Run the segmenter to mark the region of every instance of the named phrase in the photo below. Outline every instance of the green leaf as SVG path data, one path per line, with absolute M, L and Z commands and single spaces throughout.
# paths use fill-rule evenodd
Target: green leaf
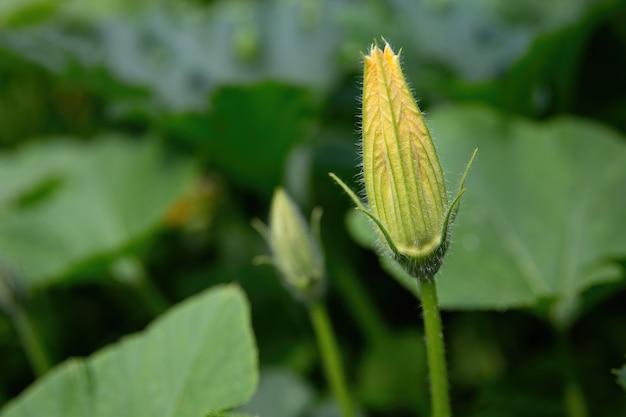
M 158 319 L 143 332 L 126 338 L 114 345 L 103 349 L 86 359 L 71 359 L 59 366 L 28 389 L 1 412 L 0 417 L 14 417 L 38 415 L 53 417 L 115 416 L 119 417 L 200 416 L 210 412 L 228 409 L 243 404 L 253 395 L 257 382 L 257 353 L 250 321 L 249 306 L 243 293 L 237 286 L 221 286 L 206 291 L 183 302 Z
M 220 167 L 243 183 L 255 186 L 270 193 L 280 182 L 289 151 L 293 148 L 294 144 L 306 138 L 315 119 L 316 109 L 312 95 L 308 90 L 276 83 L 264 83 L 253 86 L 241 88 L 231 88 L 219 90 L 213 98 L 208 134 L 202 143 L 207 153 Z
M 131 13 L 140 6 L 144 6 L 163 1 L 161 0 L 136 0 L 132 2 L 128 2 L 123 0 L 95 0 L 86 3 L 80 0 L 5 0 L 0 3 L 0 23 L 4 26 L 23 26 L 38 23 L 55 18 L 62 17 L 85 20 L 89 20 L 109 15 L 124 13 Z
M 249 86 L 231 87 L 218 90 L 213 97 L 208 118 L 203 115 L 191 115 L 173 116 L 162 121 L 166 128 L 196 142 L 211 162 L 240 183 L 259 189 L 269 195 L 281 181 L 288 154 L 296 143 L 306 138 L 309 133 L 316 116 L 316 101 L 308 89 L 272 82 L 267 82 Z
M 315 394 L 311 386 L 300 377 L 287 369 L 283 368 L 273 368 L 262 371 L 258 389 L 252 399 L 245 405 L 237 410 L 261 416 L 282 417 L 295 417 L 304 415 L 304 412 L 311 407 L 315 398 Z
M 614 225 L 620 223 L 626 208 L 626 148 L 623 137 L 600 125 L 574 118 L 559 118 L 542 124 L 502 116 L 488 109 L 466 106 L 442 109 L 431 114 L 431 125 L 438 138 L 437 144 L 443 165 L 447 167 L 448 179 L 460 177 L 466 160 L 474 148 L 479 147 L 479 155 L 467 181 L 465 194 L 453 233 L 453 242 L 438 279 L 441 304 L 448 308 L 491 308 L 496 309 L 531 305 L 544 298 L 553 299 L 551 318 L 560 323 L 566 323 L 576 311 L 576 304 L 567 305 L 585 289 L 595 284 L 621 278 L 620 269 L 609 260 L 626 254 L 626 236 Z
M 115 255 L 127 246 L 146 236 L 162 222 L 168 209 L 190 184 L 195 169 L 189 160 L 167 156 L 157 140 L 132 141 L 117 136 L 103 136 L 89 143 L 55 140 L 37 142 L 14 153 L 0 155 L 0 177 L 5 179 L 0 186 L 0 203 L 4 203 L 0 217 L 0 258 L 31 285 L 44 285 L 64 275 L 88 260 Z
M 237 413 L 228 413 L 214 412 L 210 412 L 210 413 L 205 416 L 208 417 L 253 417 L 253 416 L 249 414 Z
M 621 368 L 613 371 L 617 378 L 617 382 L 621 385 L 624 390 L 626 390 L 626 365 L 625 365 Z
M 503 72 L 528 51 L 531 44 L 540 36 L 575 24 L 584 19 L 594 3 L 583 0 L 574 0 L 566 2 L 501 4 L 497 2 L 466 2 L 453 0 L 444 3 L 424 1 L 400 0 L 391 0 L 383 4 L 375 1 L 348 3 L 339 17 L 342 21 L 351 42 L 343 48 L 355 45 L 359 48 L 383 34 L 389 40 L 411 52 L 403 56 L 409 63 L 407 70 L 411 67 L 420 69 L 408 74 L 412 81 L 427 89 L 433 88 L 433 80 L 444 80 L 451 72 L 466 81 L 475 82 L 486 81 L 493 77 L 501 78 Z M 451 37 L 456 42 L 448 42 Z
M 391 415 L 402 410 L 412 410 L 419 415 L 426 415 L 428 408 L 428 393 L 426 360 L 423 337 L 416 331 L 393 335 L 382 343 L 372 345 L 366 350 L 359 368 L 357 392 L 361 403 L 370 408 L 386 415 Z
M 208 6 L 144 0 L 138 6 L 119 0 L 111 2 L 97 1 L 98 7 L 84 6 L 85 2 L 73 1 L 71 7 L 51 7 L 53 16 L 36 25 L 4 31 L 0 41 L 0 49 L 6 49 L 73 82 L 78 78 L 103 95 L 109 96 L 110 82 L 103 83 L 101 78 L 148 92 L 147 99 L 135 98 L 123 103 L 115 101 L 116 114 L 127 114 L 139 109 L 144 113 L 176 113 L 206 110 L 209 96 L 218 88 L 230 85 L 253 83 L 270 80 L 278 80 L 292 84 L 328 90 L 336 80 L 339 72 L 335 60 L 341 33 L 331 13 L 337 7 L 331 2 L 318 3 L 271 1 L 260 4 L 249 2 L 217 1 Z M 81 23 L 81 31 L 76 30 L 77 21 Z M 0 23 L 4 20 L 0 8 Z M 251 114 L 243 113 L 242 118 Z
M 46 18 L 53 14 L 57 6 L 53 0 L 25 0 L 21 1 L 11 0 L 7 0 L 0 3 L 0 24 L 3 26 L 26 24 L 38 21 Z

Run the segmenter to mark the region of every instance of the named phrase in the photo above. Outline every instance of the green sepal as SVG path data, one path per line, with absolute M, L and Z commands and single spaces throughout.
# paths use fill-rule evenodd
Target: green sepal
M 442 229 L 442 234 L 445 241 L 447 236 L 448 232 L 449 225 L 453 222 L 458 212 L 461 197 L 465 193 L 466 189 L 465 190 L 464 185 L 470 169 L 479 150 L 476 148 L 473 153 L 467 165 L 463 175 L 459 184 L 457 194 L 447 210 L 445 218 Z
M 354 192 L 338 177 L 333 173 L 329 173 L 329 175 L 348 195 L 353 201 L 357 207 L 358 208 L 365 212 L 367 212 L 367 210 L 364 205 Z
M 399 256 L 400 254 L 397 248 L 393 242 L 389 233 L 378 219 L 371 213 L 366 209 L 364 205 L 353 191 L 338 177 L 333 173 L 329 173 L 329 175 L 348 195 L 354 202 L 357 207 L 355 209 L 363 213 L 369 217 L 376 225 L 384 236 L 387 243 L 393 255 Z
M 357 207 L 356 210 L 361 212 L 368 216 L 376 225 L 384 236 L 387 243 L 392 253 L 396 256 L 402 256 L 401 254 L 393 242 L 390 235 L 379 220 L 372 214 L 368 211 Z
M 251 225 L 261 236 L 269 245 L 271 239 L 270 236 L 270 231 L 268 226 L 260 220 L 257 218 L 255 218 L 251 220 Z

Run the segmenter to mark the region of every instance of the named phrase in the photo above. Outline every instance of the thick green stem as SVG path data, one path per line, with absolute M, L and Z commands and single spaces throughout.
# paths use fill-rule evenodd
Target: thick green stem
M 19 338 L 29 362 L 36 376 L 38 377 L 44 374 L 50 367 L 50 362 L 43 344 L 35 326 L 22 307 L 17 307 L 10 316 L 12 320 Z
M 450 417 L 451 413 L 448 386 L 447 372 L 444 343 L 441 320 L 438 303 L 436 284 L 433 279 L 420 279 L 421 287 L 421 294 L 427 353 L 427 357 L 431 388 L 431 417 Z
M 309 312 L 316 336 L 326 377 L 339 404 L 343 417 L 353 417 L 354 413 L 351 401 L 345 380 L 342 363 L 335 337 L 325 306 L 321 301 L 315 301 L 309 308 Z

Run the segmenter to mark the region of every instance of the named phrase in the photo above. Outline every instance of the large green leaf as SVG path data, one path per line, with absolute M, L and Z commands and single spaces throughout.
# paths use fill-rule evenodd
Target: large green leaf
M 121 0 L 94 0 L 89 2 L 85 2 L 81 0 L 5 0 L 0 3 L 0 26 L 18 26 L 27 25 L 40 22 L 55 17 L 65 17 L 82 20 L 89 20 L 104 16 L 122 13 L 128 13 L 140 7 L 150 3 L 155 3 L 163 0 L 136 0 L 132 2 Z
M 118 111 L 129 105 L 151 110 L 180 111 L 203 110 L 212 91 L 226 85 L 275 80 L 326 90 L 346 71 L 353 71 L 358 64 L 358 56 L 372 40 L 383 35 L 412 51 L 406 58 L 421 57 L 425 63 L 415 75 L 425 84 L 441 75 L 440 63 L 467 80 L 484 80 L 499 74 L 527 51 L 533 39 L 543 33 L 576 22 L 589 7 L 589 0 L 558 2 L 546 6 L 534 4 L 503 8 L 499 3 L 451 1 L 443 3 L 425 1 L 395 0 L 383 4 L 377 1 L 328 0 L 317 2 L 274 0 L 261 3 L 250 1 L 216 1 L 207 6 L 159 1 L 112 1 L 8 0 L 7 4 L 0 8 L 0 22 L 38 23 L 6 30 L 0 37 L 0 46 L 59 74 L 67 74 L 75 83 L 77 76 L 106 95 L 108 84 L 100 85 L 98 70 L 122 84 L 147 90 L 149 96 L 145 103 L 116 103 Z M 429 78 L 423 76 L 425 66 L 437 66 L 440 74 L 428 70 Z
M 613 258 L 626 255 L 626 235 L 614 225 L 621 223 L 626 207 L 626 145 L 622 136 L 599 125 L 573 118 L 561 118 L 540 124 L 520 119 L 503 117 L 490 110 L 471 107 L 445 108 L 431 115 L 431 126 L 438 139 L 438 147 L 449 178 L 459 178 L 464 162 L 474 147 L 479 147 L 479 157 L 468 178 L 467 189 L 454 232 L 454 241 L 439 278 L 441 301 L 444 306 L 452 308 L 500 308 L 529 305 L 544 297 L 562 301 L 569 300 L 591 285 L 616 279 L 621 276 L 620 269 L 609 261 Z M 555 310 L 553 318 L 559 319 L 560 313 Z
M 308 137 L 317 115 L 317 101 L 309 90 L 280 83 L 269 82 L 246 86 L 222 88 L 214 94 L 209 115 L 179 115 L 163 118 L 159 121 L 167 130 L 194 141 L 206 153 L 207 159 L 238 182 L 261 190 L 269 194 L 281 181 L 288 154 L 296 143 Z
M 618 279 L 622 276 L 621 270 L 611 260 L 626 255 L 626 236 L 618 226 L 626 210 L 626 139 L 602 126 L 575 118 L 561 118 L 541 123 L 503 116 L 489 109 L 470 106 L 459 106 L 440 109 L 430 114 L 430 124 L 452 190 L 474 148 L 479 148 L 479 155 L 469 175 L 459 214 L 453 232 L 453 241 L 437 279 L 442 307 L 456 309 L 500 309 L 535 305 L 542 299 L 550 300 L 549 316 L 556 324 L 565 325 L 576 315 L 579 294 L 591 285 Z M 368 237 L 361 232 L 361 240 Z
M 0 49 L 5 49 L 61 76 L 66 75 L 75 83 L 77 78 L 104 95 L 108 95 L 111 82 L 147 91 L 148 98 L 142 101 L 137 97 L 124 103 L 116 97 L 115 109 L 117 114 L 138 108 L 148 112 L 171 113 L 206 110 L 210 93 L 227 85 L 256 83 L 261 81 L 274 80 L 327 90 L 337 78 L 338 73 L 334 58 L 341 29 L 331 22 L 331 12 L 336 6 L 331 2 L 310 3 L 275 0 L 261 4 L 250 1 L 219 1 L 207 6 L 166 2 L 154 3 L 139 7 L 117 0 L 106 13 L 97 12 L 104 7 L 79 7 L 85 2 L 72 1 L 72 6 L 59 7 L 58 0 L 49 0 L 55 10 L 51 17 L 33 25 L 4 30 L 0 37 Z M 103 83 L 103 74 L 109 82 Z M 105 6 L 107 2 L 97 1 Z
M 54 140 L 39 142 L 12 153 L 0 155 L 0 199 L 2 214 L 0 218 L 0 259 L 32 285 L 42 285 L 62 276 L 87 260 L 116 254 L 157 227 L 174 201 L 187 189 L 194 171 L 192 163 L 188 160 L 166 156 L 160 143 L 155 140 L 134 141 L 112 136 L 105 136 L 88 143 Z
M 1 417 L 39 416 L 56 417 L 114 416 L 119 417 L 202 416 L 208 413 L 227 409 L 243 404 L 253 395 L 257 382 L 257 353 L 250 321 L 249 306 L 242 291 L 237 286 L 223 286 L 209 290 L 182 303 L 157 320 L 144 332 L 126 338 L 114 345 L 103 349 L 87 359 L 72 359 L 59 366 L 12 402 L 0 413 Z

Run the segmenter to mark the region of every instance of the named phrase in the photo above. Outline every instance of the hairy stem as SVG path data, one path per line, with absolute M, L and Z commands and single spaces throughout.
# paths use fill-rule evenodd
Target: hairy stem
M 431 417 L 450 417 L 451 413 L 444 342 L 435 281 L 432 279 L 420 279 L 423 314 L 427 352 L 427 357 L 431 389 Z

